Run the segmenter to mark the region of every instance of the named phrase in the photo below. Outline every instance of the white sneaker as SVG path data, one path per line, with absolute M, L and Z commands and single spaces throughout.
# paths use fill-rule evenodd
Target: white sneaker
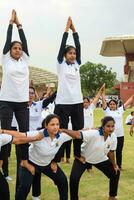
M 5 177 L 7 181 L 12 181 L 13 180 L 10 176 L 6 176 L 8 177 Z
M 40 200 L 40 196 L 36 197 L 32 196 L 32 200 Z

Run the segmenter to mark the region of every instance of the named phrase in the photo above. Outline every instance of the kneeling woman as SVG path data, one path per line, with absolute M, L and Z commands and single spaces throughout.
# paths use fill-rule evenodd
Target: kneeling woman
M 70 190 L 71 200 L 78 200 L 78 192 L 79 182 L 82 175 L 91 163 L 92 164 L 106 175 L 110 180 L 109 196 L 109 200 L 116 200 L 118 185 L 118 184 L 120 173 L 119 169 L 115 161 L 114 151 L 116 150 L 117 142 L 117 140 L 115 134 L 113 133 L 114 129 L 115 122 L 113 118 L 111 117 L 105 117 L 102 122 L 102 126 L 97 130 L 89 130 L 78 132 L 80 131 L 71 131 L 62 129 L 62 131 L 68 134 L 72 137 L 79 139 L 83 138 L 83 143 L 81 147 L 82 156 L 85 157 L 85 164 L 81 163 L 79 160 L 75 159 L 73 165 L 70 177 Z
M 63 200 L 67 200 L 68 198 L 68 186 L 67 179 L 63 171 L 57 165 L 57 169 L 55 173 L 51 168 L 51 162 L 54 158 L 59 149 L 63 143 L 73 138 L 64 133 L 58 133 L 60 124 L 58 115 L 53 115 L 53 114 L 46 117 L 45 122 L 46 130 L 45 127 L 43 129 L 39 131 L 32 131 L 26 132 L 27 136 L 35 136 L 39 133 L 42 133 L 42 138 L 40 141 L 32 143 L 29 148 L 29 161 L 35 168 L 35 170 L 44 174 L 54 181 L 58 188 L 60 198 L 58 199 Z M 16 196 L 16 200 L 24 200 L 27 198 L 28 194 L 30 191 L 31 185 L 34 177 L 29 170 L 21 166 L 20 165 L 19 175 L 20 185 L 17 192 Z M 26 134 L 24 133 L 19 133 L 22 134 Z

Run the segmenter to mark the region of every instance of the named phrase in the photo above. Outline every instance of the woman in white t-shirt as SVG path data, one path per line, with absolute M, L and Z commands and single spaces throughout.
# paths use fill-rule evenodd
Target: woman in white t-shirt
M 39 130 L 34 131 L 30 131 L 26 133 L 19 133 L 20 135 L 25 136 L 23 135 L 31 136 L 35 136 L 38 134 L 40 134 L 42 138 L 40 141 L 31 143 L 31 144 L 29 148 L 29 162 L 33 165 L 34 165 L 36 171 L 38 171 L 44 174 L 54 181 L 55 184 L 57 185 L 60 197 L 58 198 L 61 200 L 67 200 L 68 198 L 68 188 L 67 179 L 64 173 L 60 168 L 61 167 L 57 166 L 57 170 L 54 173 L 51 167 L 51 163 L 53 160 L 56 154 L 63 143 L 73 138 L 64 133 L 59 133 L 59 128 L 60 124 L 59 121 L 59 117 L 56 115 L 52 114 L 47 116 L 45 120 L 45 124 L 46 128 L 44 127 L 42 130 L 38 131 Z M 21 166 L 20 167 L 19 175 L 20 181 L 20 185 L 17 191 L 16 198 L 14 199 L 19 200 L 26 200 L 27 197 L 30 190 L 33 179 L 34 176 L 29 172 L 29 170 Z M 5 130 L 4 132 L 9 133 L 10 135 L 11 131 L 9 131 Z M 14 135 L 15 137 L 18 133 L 14 131 Z
M 12 13 L 11 19 L 9 23 L 6 42 L 3 50 L 2 63 L 2 68 L 3 72 L 1 88 L 0 95 L 0 115 L 1 125 L 2 129 L 11 129 L 11 126 L 13 115 L 14 112 L 19 128 L 20 131 L 28 131 L 29 129 L 29 110 L 28 106 L 29 96 L 29 66 L 28 68 L 29 55 L 28 50 L 27 43 L 24 32 L 20 23 L 18 19 L 17 14 L 15 10 L 13 10 Z M 24 144 L 26 145 L 20 145 L 20 160 L 22 160 L 21 164 L 27 168 L 33 173 L 34 173 L 34 167 L 30 164 L 28 162 L 28 145 Z M 19 41 L 13 41 L 12 43 L 12 38 L 13 24 L 16 24 L 21 42 Z M 2 158 L 7 157 L 6 152 L 2 152 Z
M 116 157 L 117 163 L 120 169 L 122 168 L 122 154 L 124 143 L 124 136 L 123 119 L 123 114 L 125 110 L 128 106 L 132 105 L 134 101 L 134 95 L 129 98 L 121 107 L 118 107 L 118 103 L 117 101 L 113 99 L 108 102 L 108 106 L 107 104 L 105 94 L 105 89 L 102 95 L 102 101 L 103 107 L 105 114 L 105 116 L 110 116 L 114 118 L 115 122 L 115 131 L 114 131 L 117 137 L 117 144 Z
M 55 109 L 54 113 L 60 116 L 61 120 L 61 128 L 68 128 L 69 118 L 70 116 L 71 118 L 72 128 L 75 130 L 79 130 L 83 128 L 84 124 L 83 109 L 83 100 L 81 88 L 80 72 L 81 58 L 81 52 L 79 38 L 78 34 L 76 31 L 71 18 L 69 17 L 62 40 L 59 52 L 57 59 L 58 84 Z M 81 142 L 78 140 L 74 140 L 74 155 L 77 157 L 81 157 L 80 152 L 80 148 Z M 66 45 L 69 29 L 72 31 L 74 40 L 75 46 Z M 59 153 L 59 155 L 59 161 L 61 158 Z M 62 149 L 61 152 L 63 152 Z
M 86 128 L 90 129 L 94 127 L 94 111 L 101 95 L 104 87 L 104 84 L 100 89 L 97 94 L 94 98 L 92 102 L 91 101 L 88 97 L 84 97 L 83 100 L 84 116 L 84 129 L 88 129 Z
M 33 136 L 27 137 L 26 135 L 22 136 L 21 136 L 17 133 L 16 137 L 12 137 L 14 132 L 15 131 L 9 131 L 9 135 L 8 136 L 5 132 L 5 130 L 0 129 L 0 150 L 1 152 L 1 147 L 6 145 L 10 143 L 17 144 L 17 145 L 20 144 L 24 144 L 26 143 L 36 141 L 41 139 L 40 134 L 36 135 L 37 136 Z M 10 198 L 10 196 L 9 187 L 5 177 L 4 176 L 0 170 L 0 199 L 3 200 L 9 200 Z M 1 165 L 0 167 L 1 169 Z
M 117 139 L 114 133 L 114 128 L 115 122 L 113 118 L 111 117 L 105 117 L 102 121 L 102 126 L 98 129 L 92 129 L 87 130 L 77 131 L 66 130 L 62 129 L 62 131 L 68 134 L 72 137 L 79 139 L 83 138 L 83 142 L 81 148 L 81 153 L 82 155 L 85 159 L 85 163 L 80 162 L 78 159 L 75 159 L 73 165 L 70 177 L 70 194 L 71 200 L 77 200 L 79 199 L 78 195 L 78 191 L 79 183 L 81 177 L 84 172 L 88 167 L 91 164 L 101 171 L 110 179 L 109 182 L 110 182 L 109 189 L 109 200 L 116 200 L 118 185 L 119 180 L 120 172 L 115 160 L 114 152 L 116 149 L 117 143 Z M 88 192 L 90 188 L 90 183 L 88 186 L 87 184 Z M 90 198 L 90 193 L 89 195 L 89 200 Z

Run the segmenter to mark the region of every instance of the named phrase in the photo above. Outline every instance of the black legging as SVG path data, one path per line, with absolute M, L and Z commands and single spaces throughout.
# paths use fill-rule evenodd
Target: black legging
M 11 130 L 11 125 L 13 117 L 13 112 L 15 115 L 16 119 L 18 123 L 19 129 L 19 131 L 24 132 L 28 131 L 29 129 L 29 112 L 28 103 L 26 102 L 19 103 L 15 102 L 12 102 L 0 101 L 0 114 L 1 128 L 4 129 Z M 20 152 L 18 153 L 17 154 L 17 173 L 18 175 L 18 167 L 20 163 L 21 160 L 28 160 L 28 144 L 23 144 L 25 145 L 17 145 L 17 152 Z M 3 147 L 2 148 L 4 148 L 4 152 L 3 149 L 0 151 L 2 152 L 0 158 L 1 160 L 2 158 L 3 162 L 7 162 L 8 156 L 8 149 Z M 17 188 L 19 184 L 18 176 L 17 175 L 16 185 Z
M 1 172 L 0 170 L 0 199 L 3 200 L 10 200 L 9 187 L 7 182 L 5 178 Z
M 63 151 L 61 156 L 63 157 L 61 158 L 64 158 L 64 154 L 66 151 L 66 159 L 69 159 L 70 158 L 71 150 L 71 146 L 72 140 L 65 142 L 63 146 Z
M 38 171 L 44 174 L 54 181 L 55 185 L 57 185 L 59 193 L 59 199 L 62 200 L 68 200 L 68 186 L 67 179 L 64 173 L 58 165 L 58 168 L 56 173 L 55 173 L 52 171 L 50 165 L 46 166 L 41 166 L 35 165 L 35 164 L 31 162 L 31 164 L 35 166 L 36 171 Z M 17 191 L 15 200 L 26 200 L 27 197 L 30 191 L 31 185 L 33 181 L 33 177 L 34 177 L 26 168 L 22 167 L 20 167 L 19 174 L 20 183 L 19 187 Z M 58 199 L 57 197 L 56 199 Z
M 55 108 L 54 113 L 58 115 L 60 118 L 60 122 L 61 128 L 68 128 L 69 118 L 70 116 L 71 118 L 71 122 L 73 131 L 74 130 L 81 130 L 84 126 L 84 120 L 83 107 L 83 103 L 78 103 L 80 104 L 65 105 L 59 104 L 55 106 Z M 74 148 L 74 155 L 78 157 L 82 156 L 81 155 L 81 148 L 82 140 L 75 139 L 73 140 Z M 57 154 L 54 160 L 56 162 L 60 162 L 61 158 L 63 154 L 64 148 L 64 144 L 63 144 Z
M 70 177 L 70 194 L 71 200 L 77 200 L 79 199 L 78 194 L 79 182 L 82 175 L 87 168 L 89 164 L 90 163 L 82 164 L 79 160 L 75 159 L 73 165 Z M 94 166 L 104 173 L 110 180 L 109 183 L 109 196 L 113 197 L 117 196 L 118 185 L 120 173 L 119 171 L 117 175 L 116 174 L 111 162 L 108 160 L 105 161 L 97 164 L 94 164 Z
M 116 158 L 117 164 L 119 167 L 120 169 L 122 166 L 122 154 L 124 143 L 124 136 L 120 137 L 117 137 L 117 145 L 116 154 Z

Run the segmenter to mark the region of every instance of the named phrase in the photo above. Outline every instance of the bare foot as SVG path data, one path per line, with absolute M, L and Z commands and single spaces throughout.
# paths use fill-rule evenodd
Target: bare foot
M 51 168 L 51 169 L 55 174 L 57 171 L 57 167 L 58 169 L 57 164 L 56 162 L 51 162 L 51 166 L 50 164 Z
M 67 165 L 68 164 L 70 164 L 70 159 L 68 157 L 66 160 Z
M 24 167 L 30 171 L 33 176 L 35 173 L 35 167 L 29 163 L 28 164 L 28 160 L 22 160 L 20 165 L 23 167 Z
M 85 164 L 86 162 L 85 163 L 85 158 L 81 156 L 82 157 L 79 157 L 75 156 L 75 158 L 79 160 L 81 163 Z
M 87 169 L 87 172 L 91 174 L 93 174 L 93 169 Z
M 65 163 L 64 158 L 61 158 L 61 163 Z
M 117 198 L 113 197 L 109 197 L 108 200 L 117 200 Z

